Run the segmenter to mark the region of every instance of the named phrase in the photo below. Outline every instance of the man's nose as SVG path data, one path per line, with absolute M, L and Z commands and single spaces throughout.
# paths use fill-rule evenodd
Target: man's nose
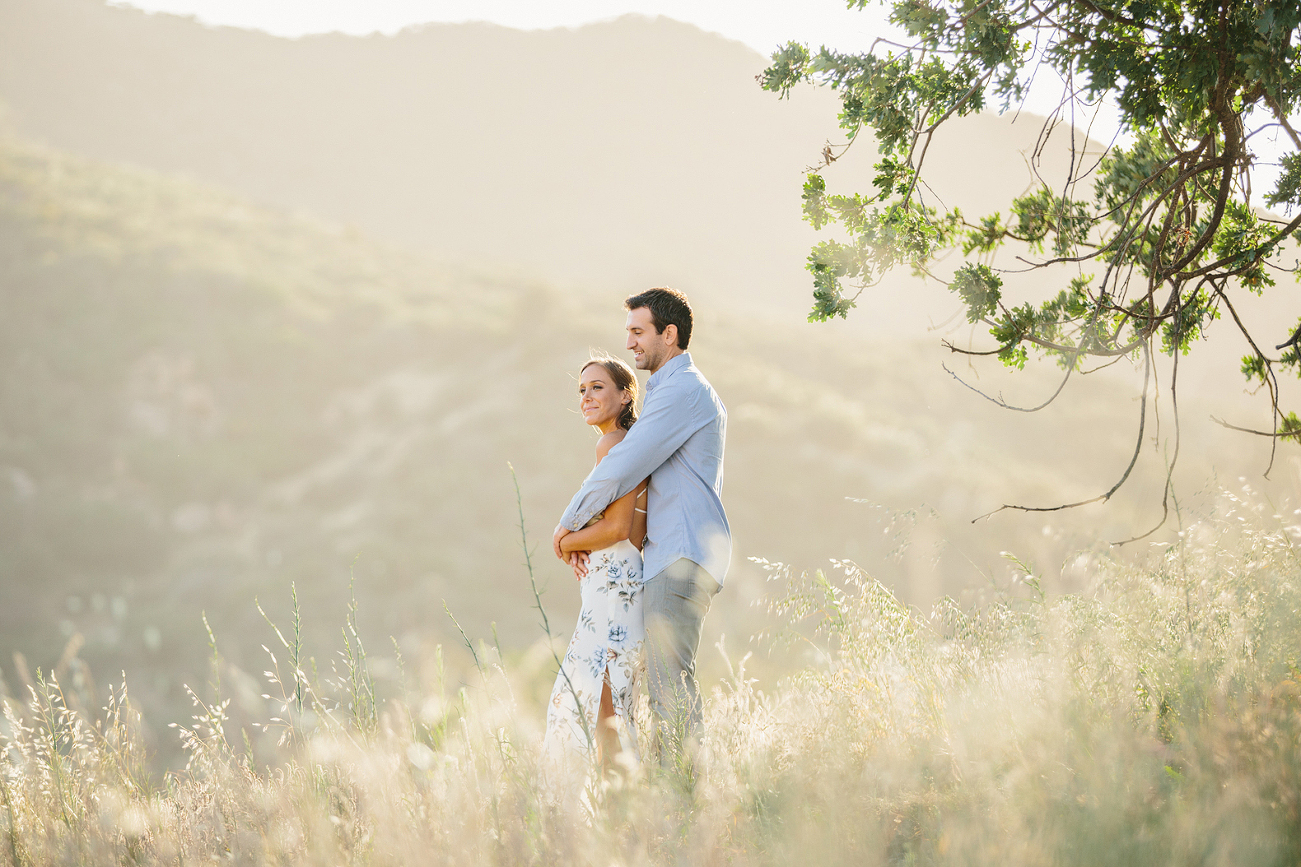
M 630 333 L 626 342 L 626 348 L 630 350 L 635 349 L 635 344 L 633 336 Z

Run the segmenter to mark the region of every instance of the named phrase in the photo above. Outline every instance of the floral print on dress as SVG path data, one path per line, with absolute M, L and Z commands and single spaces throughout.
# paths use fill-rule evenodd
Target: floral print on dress
M 641 589 L 640 582 L 635 586 L 629 586 L 626 582 L 613 589 L 618 603 L 626 611 L 630 611 L 635 605 L 640 611 L 639 598 Z
M 582 605 L 576 629 L 565 654 L 549 702 L 544 751 L 560 750 L 590 758 L 603 682 L 609 680 L 621 746 L 637 757 L 637 727 L 634 713 L 644 667 L 643 648 L 645 632 L 641 605 L 642 559 L 637 548 L 625 540 L 591 554 L 587 576 L 580 583 Z

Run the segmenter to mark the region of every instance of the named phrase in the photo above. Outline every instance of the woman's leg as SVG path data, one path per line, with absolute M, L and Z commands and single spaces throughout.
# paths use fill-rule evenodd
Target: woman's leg
M 615 759 L 621 750 L 619 730 L 620 720 L 614 706 L 608 668 L 603 683 L 598 712 L 596 744 L 599 762 L 603 773 L 608 773 L 613 770 Z

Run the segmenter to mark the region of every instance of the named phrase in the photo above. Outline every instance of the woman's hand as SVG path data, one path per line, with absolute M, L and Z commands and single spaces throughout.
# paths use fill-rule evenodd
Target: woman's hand
M 571 566 L 574 572 L 576 580 L 580 580 L 586 576 L 588 571 L 589 556 L 589 552 L 577 551 L 569 553 L 567 561 Z

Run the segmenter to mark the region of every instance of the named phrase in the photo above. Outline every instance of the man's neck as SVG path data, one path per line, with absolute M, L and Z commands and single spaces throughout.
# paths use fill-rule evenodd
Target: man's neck
M 671 361 L 675 358 L 684 354 L 685 354 L 685 350 L 674 347 L 669 355 L 655 369 L 650 371 L 651 376 L 661 370 Z

